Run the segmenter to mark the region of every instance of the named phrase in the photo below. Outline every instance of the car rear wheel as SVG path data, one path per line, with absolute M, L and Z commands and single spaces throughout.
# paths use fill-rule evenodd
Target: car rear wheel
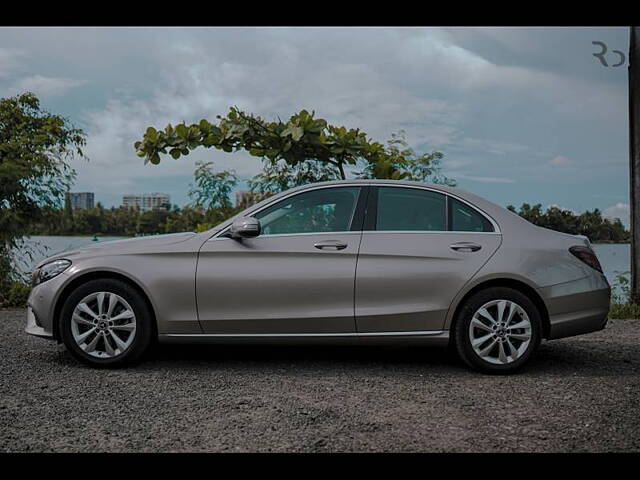
M 466 364 L 475 369 L 487 373 L 502 374 L 513 373 L 525 364 L 539 345 L 541 338 L 541 321 L 540 314 L 534 303 L 525 295 L 517 290 L 505 287 L 493 287 L 476 293 L 467 299 L 459 311 L 455 320 L 453 338 L 458 355 Z
M 135 362 L 148 349 L 152 336 L 152 318 L 144 298 L 134 289 L 124 282 L 113 279 L 100 279 L 87 282 L 72 292 L 65 302 L 62 309 L 60 330 L 63 342 L 72 355 L 84 363 L 97 367 L 118 367 Z

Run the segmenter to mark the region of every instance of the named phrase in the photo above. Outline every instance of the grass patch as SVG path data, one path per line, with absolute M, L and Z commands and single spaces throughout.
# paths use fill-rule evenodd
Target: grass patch
M 0 292 L 0 307 L 26 307 L 28 297 L 32 287 L 28 284 L 21 282 L 12 282 L 6 290 L 7 291 Z
M 640 318 L 640 305 L 636 304 L 631 304 L 627 303 L 623 304 L 619 303 L 612 303 L 610 309 L 609 318 L 614 319 L 631 319 Z

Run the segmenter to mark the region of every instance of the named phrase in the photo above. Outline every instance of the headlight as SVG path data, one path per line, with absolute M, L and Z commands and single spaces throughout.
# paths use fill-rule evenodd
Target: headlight
M 63 259 L 59 260 L 55 260 L 44 265 L 34 271 L 32 275 L 32 286 L 35 286 L 46 281 L 55 277 L 61 273 L 65 270 L 70 266 L 72 262 L 70 260 Z

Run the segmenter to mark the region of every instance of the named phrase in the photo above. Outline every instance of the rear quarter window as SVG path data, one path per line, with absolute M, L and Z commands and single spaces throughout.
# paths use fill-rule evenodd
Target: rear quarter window
M 450 221 L 450 231 L 469 232 L 494 232 L 493 224 L 483 215 L 473 208 L 454 198 L 449 197 Z

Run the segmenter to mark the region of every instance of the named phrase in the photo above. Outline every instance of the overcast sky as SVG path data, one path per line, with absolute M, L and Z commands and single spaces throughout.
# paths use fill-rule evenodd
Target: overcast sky
M 444 173 L 458 181 L 457 185 L 502 205 L 527 203 L 553 204 L 576 211 L 597 208 L 628 221 L 628 138 L 627 65 L 605 67 L 591 54 L 601 50 L 590 42 L 603 41 L 610 50 L 628 51 L 628 28 L 0 28 L 0 97 L 27 91 L 36 93 L 47 110 L 65 115 L 88 133 L 88 162 L 76 162 L 76 191 L 92 191 L 105 206 L 119 205 L 123 194 L 156 191 L 169 193 L 174 204 L 185 205 L 196 160 L 213 160 L 217 168 L 233 169 L 245 180 L 259 171 L 261 161 L 241 152 L 231 153 L 202 149 L 176 161 L 169 157 L 154 167 L 136 156 L 132 145 L 150 125 L 162 128 L 168 123 L 193 122 L 225 113 L 232 104 L 269 119 L 284 118 L 305 107 L 332 123 L 364 129 L 374 140 L 387 140 L 392 132 L 405 129 L 409 143 L 419 151 L 441 150 L 444 154 Z M 609 52 L 608 63 L 615 64 L 620 58 Z

